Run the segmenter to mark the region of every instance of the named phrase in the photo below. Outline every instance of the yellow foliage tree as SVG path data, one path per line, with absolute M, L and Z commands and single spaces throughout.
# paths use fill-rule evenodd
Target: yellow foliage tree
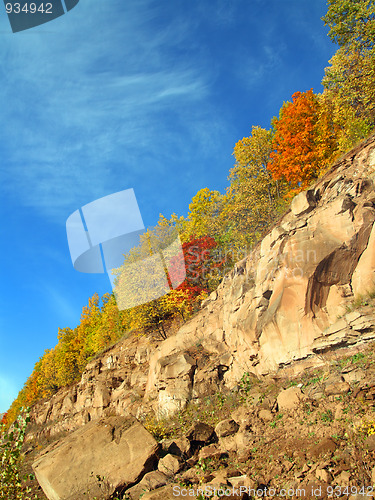
M 340 151 L 344 152 L 366 137 L 373 129 L 375 125 L 375 4 L 373 0 L 328 0 L 328 10 L 322 21 L 330 27 L 329 35 L 332 40 L 339 45 L 339 49 L 329 62 L 330 66 L 325 69 L 325 75 L 322 82 L 325 89 L 324 93 L 325 103 L 329 102 L 333 110 L 333 118 L 338 127 L 338 142 Z
M 325 69 L 325 75 L 322 82 L 325 89 L 322 96 L 321 102 L 324 109 L 329 109 L 336 128 L 338 147 L 340 152 L 345 152 L 370 134 L 375 124 L 375 50 L 368 51 L 363 54 L 358 50 L 341 47 L 330 60 L 330 66 Z
M 273 179 L 267 167 L 271 155 L 273 134 L 271 130 L 267 130 L 253 125 L 251 134 L 236 143 L 233 154 L 236 160 L 235 166 L 230 170 L 229 180 L 230 184 L 225 197 L 222 214 L 222 222 L 226 227 L 226 233 L 231 239 L 233 244 L 238 247 L 252 245 L 256 240 L 281 211 L 283 203 L 281 197 L 285 190 L 285 183 Z
M 57 377 L 57 383 L 59 387 L 69 385 L 79 379 L 81 373 L 78 364 L 78 359 L 80 358 L 80 354 L 83 349 L 83 342 L 79 340 L 76 329 L 67 328 L 59 329 L 58 330 L 58 343 L 55 349 L 55 358 Z
M 189 212 L 186 223 L 186 232 L 187 240 L 193 237 L 198 238 L 204 236 L 208 236 L 215 237 L 220 231 L 220 221 L 221 223 L 220 215 L 222 208 L 224 197 L 220 192 L 206 188 L 202 188 L 193 198 L 189 206 Z

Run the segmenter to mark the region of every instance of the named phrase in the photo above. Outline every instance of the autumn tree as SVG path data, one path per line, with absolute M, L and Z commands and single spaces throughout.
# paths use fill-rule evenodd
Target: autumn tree
M 40 387 L 40 393 L 42 397 L 49 397 L 53 395 L 57 390 L 59 386 L 57 378 L 57 368 L 56 364 L 55 349 L 47 349 L 42 357 L 39 369 L 40 373 L 39 379 Z
M 160 213 L 158 225 L 164 227 L 172 227 L 176 229 L 183 243 L 188 242 L 193 238 L 197 238 L 207 236 L 212 237 L 218 242 L 221 236 L 225 234 L 225 229 L 223 226 L 222 212 L 226 198 L 218 191 L 207 188 L 201 188 L 192 199 L 189 205 L 189 211 L 187 217 L 179 216 L 173 213 L 169 220 Z
M 206 236 L 198 238 L 192 238 L 190 241 L 183 244 L 183 253 L 176 256 L 171 263 L 169 271 L 172 280 L 179 282 L 183 279 L 183 282 L 175 289 L 170 291 L 165 297 L 166 302 L 169 306 L 173 314 L 180 314 L 184 321 L 195 312 L 198 310 L 202 301 L 211 291 L 217 287 L 225 273 L 228 262 L 226 254 L 222 252 L 214 238 Z M 182 276 L 182 271 L 185 277 Z
M 285 102 L 280 111 L 279 118 L 274 118 L 272 122 L 275 132 L 273 140 L 273 147 L 268 168 L 275 179 L 285 179 L 296 191 L 305 189 L 325 171 L 337 150 L 337 145 L 334 132 L 334 128 L 329 116 L 325 115 L 320 106 L 318 97 L 311 89 L 305 93 L 297 92 L 292 95 L 292 102 Z M 326 121 L 327 125 L 322 126 Z
M 356 51 L 346 52 L 341 47 L 329 61 L 331 65 L 325 69 L 325 75 L 322 81 L 325 90 L 322 95 L 321 103 L 323 108 L 330 108 L 332 118 L 337 130 L 336 136 L 339 152 L 345 152 L 369 135 L 373 129 L 375 116 L 375 57 L 362 57 Z
M 181 241 L 183 242 L 188 241 L 189 237 L 189 231 L 188 227 L 189 221 L 183 216 L 178 216 L 177 214 L 173 213 L 169 219 L 162 214 L 159 214 L 158 226 L 162 228 L 172 228 L 176 230 L 179 235 Z
M 181 317 L 185 323 L 194 313 L 198 311 L 203 300 L 208 296 L 208 292 L 196 286 L 190 286 L 185 282 L 177 288 L 172 290 L 165 296 L 165 300 L 168 306 L 168 308 L 172 313 L 174 317 Z
M 78 335 L 77 329 L 65 328 L 58 328 L 58 343 L 55 348 L 55 355 L 57 378 L 58 387 L 62 387 L 68 385 L 78 380 L 81 374 L 79 363 L 84 346 L 84 339 L 80 339 Z
M 183 242 L 188 244 L 193 238 L 208 237 L 213 238 L 221 252 L 233 256 L 231 265 L 245 253 L 249 251 L 251 246 L 281 209 L 282 202 L 281 197 L 285 189 L 285 182 L 273 179 L 267 167 L 272 149 L 272 131 L 268 131 L 259 127 L 253 127 L 251 137 L 246 137 L 237 143 L 234 149 L 234 154 L 236 161 L 234 168 L 229 173 L 230 186 L 224 195 L 207 188 L 201 189 L 193 198 L 189 206 L 189 212 L 187 217 L 178 217 L 175 213 L 169 220 L 161 215 L 158 223 L 163 226 L 173 226 L 179 231 Z
M 120 339 L 124 334 L 126 332 L 130 330 L 130 318 L 128 310 L 119 311 L 114 294 L 113 292 L 105 294 L 102 298 L 102 304 L 100 318 L 100 322 L 96 334 L 98 337 L 97 343 L 102 345 L 98 349 L 103 349 Z
M 224 198 L 220 192 L 206 188 L 203 188 L 197 192 L 189 205 L 189 213 L 187 219 L 186 229 L 190 240 L 193 237 L 202 237 L 207 236 L 214 237 L 220 230 L 220 215 Z
M 170 269 L 170 273 L 173 279 L 177 276 L 177 281 L 181 281 L 180 273 L 184 270 L 185 278 L 182 283 L 176 289 L 189 288 L 199 295 L 202 291 L 209 292 L 216 288 L 221 280 L 225 271 L 226 257 L 213 237 L 205 236 L 198 238 L 192 238 L 189 242 L 185 242 L 182 246 L 183 252 L 172 261 Z
M 331 39 L 341 47 L 348 47 L 355 43 L 363 50 L 369 50 L 373 48 L 375 41 L 375 4 L 373 0 L 328 0 L 328 9 L 327 13 L 322 19 L 325 24 L 329 26 L 330 30 L 328 34 Z
M 178 315 L 185 321 L 196 309 L 204 294 L 215 287 L 221 279 L 217 272 L 219 264 L 211 251 L 218 245 L 213 238 L 206 236 L 193 239 L 180 245 L 177 231 L 164 221 L 159 226 L 148 230 L 146 234 L 140 238 L 140 243 L 125 256 L 124 264 L 114 271 L 115 275 L 115 293 L 117 301 L 120 307 L 129 310 L 129 320 L 130 328 L 157 335 L 162 338 L 166 338 L 169 323 Z
M 173 286 L 168 270 L 173 259 L 180 253 L 182 254 L 180 241 L 177 231 L 171 226 L 165 223 L 148 229 L 144 234 L 140 235 L 139 244 L 131 249 L 125 256 L 123 265 L 114 270 L 114 290 L 118 307 L 129 312 L 129 328 L 155 334 L 165 339 L 167 335 L 165 323 L 173 318 L 175 306 L 172 302 L 166 300 L 165 295 L 184 280 L 184 276 Z
M 134 307 L 132 311 L 132 329 L 139 330 L 144 334 L 155 335 L 162 339 L 166 339 L 168 335 L 166 326 L 166 322 L 172 318 L 173 314 L 163 295 L 162 297 Z
M 278 180 L 274 180 L 267 167 L 272 149 L 273 132 L 253 125 L 251 135 L 237 142 L 234 148 L 233 154 L 236 160 L 235 166 L 230 171 L 229 179 L 230 185 L 226 194 L 222 216 L 222 223 L 226 226 L 226 233 L 231 240 L 231 244 L 237 247 L 250 247 L 274 219 L 280 208 L 280 197 L 285 188 L 284 183 Z
M 346 151 L 369 134 L 375 125 L 375 6 L 374 1 L 362 0 L 328 0 L 328 12 L 322 19 L 330 28 L 329 35 L 332 40 L 339 45 L 339 49 L 329 62 L 330 66 L 325 69 L 325 75 L 322 82 L 324 89 L 324 102 L 331 106 L 334 121 L 338 127 L 338 145 L 341 152 Z

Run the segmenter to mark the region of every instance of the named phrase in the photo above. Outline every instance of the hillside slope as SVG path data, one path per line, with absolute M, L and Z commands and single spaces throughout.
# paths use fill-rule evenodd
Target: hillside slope
M 258 430 L 248 439 L 237 438 L 231 445 L 221 441 L 224 454 L 249 451 L 253 437 L 278 429 L 282 405 L 278 404 L 270 376 L 283 377 L 282 388 L 287 376 L 296 376 L 304 370 L 328 365 L 326 355 L 340 357 L 348 352 L 348 347 L 356 352 L 375 338 L 375 318 L 373 307 L 352 308 L 353 300 L 373 292 L 375 285 L 375 135 L 347 154 L 309 190 L 298 195 L 293 201 L 289 210 L 247 258 L 241 260 L 204 303 L 201 311 L 172 337 L 156 345 L 146 338 L 125 338 L 89 363 L 78 384 L 62 389 L 49 400 L 34 405 L 32 416 L 33 424 L 28 437 L 29 441 L 55 438 L 98 419 L 114 416 L 135 417 L 156 433 L 159 424 L 150 425 L 154 416 L 172 422 L 178 415 L 182 420 L 185 408 L 201 407 L 208 397 L 211 402 L 221 394 L 223 409 L 235 395 L 245 397 L 247 409 L 242 416 L 233 417 L 237 425 L 248 432 L 252 413 L 258 418 Z M 366 365 L 358 377 L 347 380 L 342 372 L 336 373 L 334 378 L 319 374 L 319 380 L 328 382 L 318 393 L 328 398 L 329 406 L 320 410 L 321 401 L 310 408 L 310 412 L 325 413 L 329 422 L 335 413 L 336 398 L 354 397 L 355 382 L 361 382 L 363 394 L 368 390 Z M 267 384 L 251 402 L 257 405 L 255 413 L 247 398 L 250 388 L 263 381 Z M 306 397 L 315 401 L 320 398 L 306 392 Z M 339 476 L 337 471 L 329 475 L 322 473 L 325 478 Z M 294 479 L 304 478 L 310 468 Z M 343 436 L 341 426 L 334 433 Z M 235 398 L 231 403 L 238 405 L 241 401 Z M 211 438 L 200 444 L 211 444 Z M 320 466 L 327 471 L 328 464 Z

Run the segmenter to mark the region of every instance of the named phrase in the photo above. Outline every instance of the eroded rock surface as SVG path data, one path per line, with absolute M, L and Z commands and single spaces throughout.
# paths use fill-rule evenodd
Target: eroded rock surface
M 49 500 L 77 500 L 81 498 L 93 498 L 104 493 L 110 496 L 118 487 L 126 487 L 138 482 L 143 475 L 152 470 L 157 459 L 158 444 L 152 435 L 138 422 L 131 418 L 108 417 L 90 423 L 44 450 L 41 456 L 34 462 L 33 467 L 38 481 Z
M 150 359 L 150 368 L 146 391 L 146 396 L 159 398 L 159 411 L 174 413 L 177 399 L 180 408 L 182 404 L 177 391 L 165 385 L 159 367 L 168 356 L 179 356 L 198 343 L 209 362 L 200 367 L 198 362 L 192 378 L 184 387 L 184 395 L 191 389 L 188 400 L 200 398 L 209 388 L 235 388 L 244 373 L 265 374 L 296 361 L 311 357 L 316 353 L 369 340 L 375 337 L 375 319 L 371 314 L 365 317 L 346 312 L 346 307 L 355 297 L 373 290 L 375 286 L 374 261 L 375 228 L 375 139 L 373 137 L 365 143 L 345 156 L 320 180 L 308 191 L 300 194 L 294 199 L 291 208 L 247 258 L 242 260 L 205 302 L 202 311 L 191 321 L 182 327 L 177 335 L 162 343 Z M 164 397 L 165 391 L 169 393 L 169 401 Z

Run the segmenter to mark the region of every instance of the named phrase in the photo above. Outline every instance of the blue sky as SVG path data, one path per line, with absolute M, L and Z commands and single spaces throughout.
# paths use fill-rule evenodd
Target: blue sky
M 178 0 L 80 0 L 79 4 L 67 14 L 42 26 L 12 34 L 4 8 L 0 5 L 0 119 L 2 132 L 0 137 L 1 279 L 0 316 L 0 412 L 6 411 L 45 350 L 56 345 L 58 327 L 75 327 L 89 296 L 110 292 L 109 276 L 78 273 L 73 269 L 68 248 L 65 225 L 68 216 L 86 203 L 120 190 L 134 188 L 145 226 L 155 225 L 160 213 L 186 215 L 190 200 L 199 189 L 206 187 L 224 192 L 229 170 L 233 165 L 232 149 L 238 140 L 250 134 L 252 125 L 270 127 L 270 120 L 295 91 L 322 90 L 320 83 L 326 66 L 336 49 L 327 36 L 328 30 L 320 19 L 327 11 L 324 0 L 193 0 L 189 2 Z

